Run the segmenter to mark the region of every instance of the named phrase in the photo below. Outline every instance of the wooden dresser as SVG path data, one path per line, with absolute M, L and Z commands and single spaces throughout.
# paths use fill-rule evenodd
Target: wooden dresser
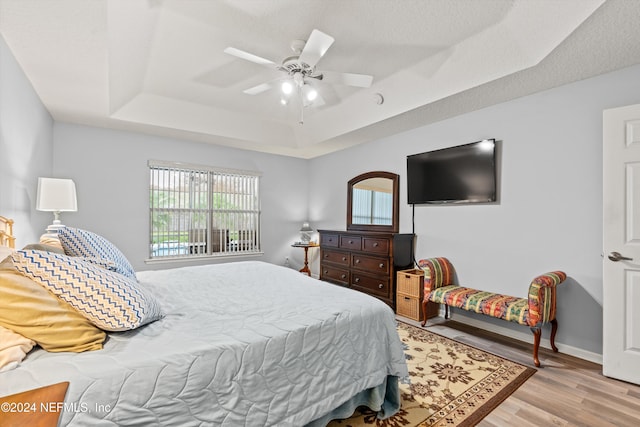
M 385 232 L 319 230 L 320 238 L 320 279 L 329 282 L 358 290 L 381 299 L 395 310 L 396 284 L 396 271 L 413 267 L 413 254 L 412 250 L 414 235 Z

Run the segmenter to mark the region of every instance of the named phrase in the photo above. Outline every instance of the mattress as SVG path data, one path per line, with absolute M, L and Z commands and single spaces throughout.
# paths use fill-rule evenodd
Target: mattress
M 363 391 L 377 387 L 384 390 L 388 378 L 406 377 L 408 373 L 393 311 L 384 303 L 365 294 L 310 278 L 290 269 L 254 261 L 137 272 L 140 284 L 151 291 L 159 300 L 165 315 L 163 319 L 131 331 L 110 333 L 103 350 L 81 353 L 49 353 L 40 349 L 31 352 L 18 368 L 0 374 L 0 397 L 62 381 L 70 381 L 60 425 L 81 426 L 173 425 L 188 426 L 303 426 L 348 403 Z

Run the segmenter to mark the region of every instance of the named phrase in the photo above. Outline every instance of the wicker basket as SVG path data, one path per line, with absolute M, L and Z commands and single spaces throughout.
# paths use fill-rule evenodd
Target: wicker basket
M 424 271 L 417 269 L 410 270 L 402 270 L 397 272 L 396 280 L 397 284 L 397 293 L 413 297 L 420 298 L 421 296 L 423 284 Z
M 401 294 L 398 293 L 396 303 L 397 314 L 404 317 L 417 321 L 421 321 L 421 302 L 419 297 L 413 297 Z
M 400 270 L 396 275 L 396 313 L 401 316 L 417 321 L 423 321 L 423 314 L 422 302 L 423 296 L 423 285 L 424 271 L 420 269 Z M 439 305 L 430 301 L 427 305 L 427 318 L 431 318 L 438 315 Z

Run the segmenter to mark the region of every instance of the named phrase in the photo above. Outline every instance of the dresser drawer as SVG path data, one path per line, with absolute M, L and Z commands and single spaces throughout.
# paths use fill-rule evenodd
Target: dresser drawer
M 362 236 L 340 235 L 340 248 L 351 250 L 362 250 Z
M 349 270 L 345 269 L 342 269 L 322 264 L 321 267 L 321 280 L 327 280 L 341 284 L 348 287 L 349 281 Z
M 363 240 L 363 250 L 370 253 L 374 253 L 384 255 L 389 255 L 390 243 L 389 239 L 369 238 L 365 237 Z
M 358 254 L 352 254 L 352 258 L 351 267 L 358 269 L 367 271 L 374 274 L 383 274 L 388 275 L 390 271 L 390 263 L 388 258 L 375 257 Z
M 347 252 L 343 252 L 332 250 L 322 250 L 322 262 L 329 262 L 339 264 L 348 267 L 350 263 L 350 254 Z
M 321 246 L 334 247 L 338 247 L 339 245 L 339 235 L 337 234 L 321 234 L 320 239 L 320 244 Z
M 352 272 L 350 285 L 355 289 L 363 291 L 370 294 L 388 298 L 391 296 L 389 279 L 386 277 L 378 277 L 365 275 L 357 272 Z

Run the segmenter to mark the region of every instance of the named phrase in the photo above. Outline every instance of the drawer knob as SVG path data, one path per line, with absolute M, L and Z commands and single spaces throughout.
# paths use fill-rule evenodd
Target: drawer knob
M 346 261 L 347 259 L 347 258 L 343 256 L 342 259 L 342 261 Z
M 329 255 L 328 254 L 324 254 L 324 258 L 328 258 Z
M 378 246 L 378 242 L 374 242 L 373 245 L 373 247 L 377 247 Z
M 380 268 L 384 268 L 384 263 L 380 263 L 379 266 Z
M 342 279 L 345 279 L 346 277 L 345 273 L 344 275 L 343 273 L 341 276 Z
M 328 274 L 328 270 L 324 270 L 323 273 L 324 274 Z
M 350 240 L 349 243 L 350 245 L 354 243 L 353 240 Z
M 360 280 L 360 278 L 355 278 L 355 283 L 358 283 Z
M 383 289 L 384 287 L 384 285 L 382 284 L 380 284 L 378 285 L 379 289 Z
M 361 263 L 360 262 L 360 259 L 356 259 L 355 262 L 357 264 Z

